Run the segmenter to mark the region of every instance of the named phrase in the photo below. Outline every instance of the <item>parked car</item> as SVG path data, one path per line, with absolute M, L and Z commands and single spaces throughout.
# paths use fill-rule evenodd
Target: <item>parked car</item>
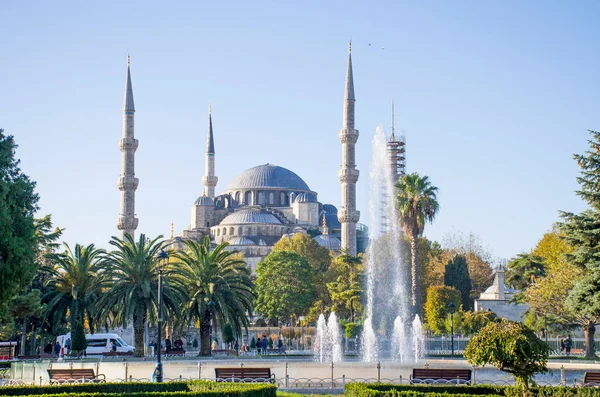
M 99 333 L 95 334 L 86 334 L 86 340 L 88 345 L 86 351 L 86 355 L 102 354 L 105 352 L 110 352 L 112 349 L 112 343 L 115 343 L 117 352 L 133 352 L 135 348 L 127 344 L 119 335 L 112 333 Z M 68 353 L 65 348 L 65 341 L 72 336 L 69 334 L 57 336 L 57 340 L 60 344 L 62 348 L 61 355 L 67 355 Z

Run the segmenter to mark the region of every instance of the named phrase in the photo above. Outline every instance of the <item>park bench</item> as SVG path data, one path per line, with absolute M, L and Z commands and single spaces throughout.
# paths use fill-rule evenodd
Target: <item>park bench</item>
M 571 355 L 583 355 L 584 353 L 584 349 L 582 348 L 572 348 L 570 352 Z
M 84 383 L 88 382 L 101 383 L 106 381 L 106 378 L 104 374 L 100 374 L 96 375 L 95 374 L 93 369 L 76 369 L 73 368 L 69 369 L 48 369 L 49 380 L 51 384 L 56 383 Z
M 182 348 L 168 348 L 170 349 L 165 349 L 165 353 L 166 355 L 177 356 L 185 356 L 185 350 Z
M 211 350 L 211 355 L 216 356 L 222 356 L 237 355 L 237 351 L 230 349 L 213 349 L 215 350 Z
M 22 360 L 38 360 L 42 357 L 39 355 L 19 355 L 18 354 L 17 359 Z
M 453 384 L 470 384 L 472 371 L 469 369 L 441 369 L 419 368 L 414 368 L 410 379 L 412 383 L 430 383 Z
M 232 368 L 215 368 L 215 376 L 217 381 L 234 382 L 245 382 L 250 381 L 269 382 L 273 383 L 274 379 L 272 376 L 270 368 L 259 368 L 237 367 Z
M 585 372 L 583 381 L 584 385 L 591 386 L 600 386 L 600 372 Z

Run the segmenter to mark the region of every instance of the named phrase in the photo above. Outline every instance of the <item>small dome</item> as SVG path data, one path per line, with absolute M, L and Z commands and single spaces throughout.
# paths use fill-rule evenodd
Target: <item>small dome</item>
M 223 219 L 219 226 L 224 225 L 251 224 L 255 223 L 260 224 L 282 224 L 280 220 L 277 217 L 270 213 L 265 211 L 253 209 L 246 209 L 239 211 L 235 212 L 229 215 Z
M 247 238 L 239 237 L 234 237 L 229 240 L 228 241 L 229 245 L 242 246 L 249 246 L 256 245 L 253 241 Z
M 338 212 L 338 210 L 334 205 L 330 204 L 324 204 L 323 207 L 323 211 L 330 214 L 337 214 Z
M 339 239 L 334 236 L 330 235 L 320 235 L 313 238 L 321 247 L 324 247 L 330 250 L 337 251 L 339 251 L 341 247 L 341 243 Z
M 204 196 L 200 196 L 194 203 L 194 205 L 207 206 L 214 206 L 214 202 L 210 197 L 206 196 L 202 195 Z
M 294 202 L 303 203 L 303 202 L 316 203 L 317 201 L 316 197 L 311 193 L 308 193 L 304 192 L 299 194 L 295 197 Z

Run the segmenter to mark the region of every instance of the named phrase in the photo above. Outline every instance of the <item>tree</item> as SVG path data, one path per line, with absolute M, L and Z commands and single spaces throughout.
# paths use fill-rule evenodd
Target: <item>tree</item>
M 257 265 L 255 286 L 257 295 L 256 306 L 256 311 L 261 314 L 280 321 L 299 316 L 307 312 L 311 304 L 314 291 L 312 283 L 313 277 L 313 270 L 307 260 L 297 254 L 288 252 L 271 252 L 264 260 Z
M 445 268 L 444 283 L 447 286 L 456 288 L 461 293 L 461 302 L 464 310 L 472 310 L 473 304 L 473 300 L 470 295 L 472 286 L 468 271 L 468 267 L 465 256 L 461 255 L 456 255 L 453 259 L 449 261 Z
M 586 355 L 589 359 L 594 357 L 594 330 L 600 319 L 600 305 L 592 303 L 600 296 L 600 251 L 597 247 L 600 247 L 600 132 L 590 131 L 591 137 L 589 141 L 590 149 L 583 154 L 575 154 L 574 158 L 577 162 L 581 170 L 577 180 L 581 187 L 576 194 L 589 204 L 590 208 L 578 214 L 567 212 L 560 212 L 564 222 L 559 226 L 565 240 L 573 249 L 570 253 L 566 255 L 568 261 L 584 271 L 584 276 L 576 282 L 567 299 L 567 308 L 576 314 L 585 334 L 586 344 Z
M 461 332 L 465 335 L 475 335 L 490 322 L 498 322 L 502 320 L 494 313 L 490 311 L 468 311 L 463 314 L 461 328 Z
M 95 307 L 98 312 L 101 321 L 125 327 L 133 320 L 133 325 L 136 356 L 144 356 L 144 331 L 146 323 L 155 324 L 157 319 L 159 262 L 155 259 L 155 255 L 166 245 L 160 241 L 162 235 L 152 240 L 141 234 L 136 242 L 130 234 L 125 234 L 124 239 L 113 237 L 110 242 L 116 249 L 104 256 L 102 262 L 107 276 L 103 281 L 102 285 L 104 292 L 101 298 L 95 302 Z M 184 292 L 174 283 L 170 279 L 172 269 L 168 267 L 164 270 L 163 283 L 163 300 L 164 308 L 173 315 L 177 312 Z
M 479 237 L 472 232 L 466 235 L 458 231 L 453 231 L 444 236 L 442 244 L 444 251 L 445 265 L 449 259 L 456 255 L 464 255 L 468 264 L 469 274 L 472 285 L 471 297 L 475 299 L 492 284 L 494 275 L 490 265 L 493 261 L 491 253 L 483 245 Z
M 396 198 L 396 204 L 398 209 L 399 219 L 410 242 L 411 248 L 412 303 L 413 309 L 413 313 L 418 313 L 420 309 L 419 274 L 418 263 L 418 237 L 422 235 L 426 223 L 433 221 L 439 209 L 439 204 L 437 200 L 437 194 L 438 188 L 432 185 L 427 176 L 421 177 L 416 173 L 403 176 L 396 184 L 397 193 Z
M 482 366 L 486 364 L 492 365 L 502 371 L 507 372 L 514 376 L 518 386 L 523 387 L 523 395 L 527 396 L 529 388 L 533 381 L 533 377 L 536 373 L 547 372 L 547 362 L 549 355 L 549 346 L 538 338 L 534 332 L 519 322 L 512 322 L 504 319 L 500 322 L 491 322 L 482 329 L 479 333 L 472 337 L 467 345 L 464 355 L 472 365 Z
M 210 237 L 206 236 L 202 243 L 191 240 L 184 240 L 185 251 L 175 251 L 171 254 L 175 261 L 172 265 L 176 271 L 174 276 L 177 283 L 187 289 L 187 297 L 182 309 L 183 318 L 191 322 L 200 321 L 200 356 L 211 356 L 210 343 L 210 326 L 211 316 L 214 322 L 231 326 L 235 334 L 241 334 L 242 327 L 246 328 L 249 326 L 246 314 L 251 312 L 254 295 L 250 269 L 236 252 L 227 251 L 228 243 L 224 242 L 211 249 Z
M 332 308 L 340 318 L 348 318 L 351 322 L 355 322 L 356 314 L 362 311 L 361 302 L 363 271 L 361 258 L 343 254 L 335 258 L 332 267 L 339 275 L 336 280 L 327 284 L 327 288 L 331 296 Z
M 320 246 L 310 235 L 305 235 L 301 233 L 296 233 L 290 238 L 284 238 L 279 240 L 273 247 L 273 252 L 288 252 L 295 253 L 306 259 L 312 268 L 313 274 L 313 284 L 314 296 L 312 301 L 311 314 L 315 312 L 317 316 L 326 309 L 329 309 L 332 304 L 330 293 L 327 287 L 327 283 L 335 280 L 334 276 L 328 271 L 330 267 L 332 259 L 330 251 L 324 247 Z
M 235 342 L 235 337 L 233 328 L 230 323 L 225 323 L 222 330 L 223 342 L 227 344 L 228 348 L 229 348 L 231 343 Z
M 72 321 L 79 315 L 82 322 L 87 318 L 91 333 L 94 332 L 95 318 L 96 313 L 93 309 L 94 304 L 100 296 L 102 275 L 100 271 L 99 260 L 104 250 L 98 249 L 92 244 L 85 247 L 76 243 L 74 251 L 65 243 L 66 250 L 61 253 L 49 253 L 46 257 L 53 266 L 47 269 L 51 276 L 46 285 L 47 291 L 42 299 L 46 302 L 46 315 L 55 327 L 65 318 L 69 310 L 70 314 L 71 331 L 76 324 Z M 81 309 L 81 313 L 73 312 L 73 307 Z M 75 301 L 80 302 L 75 305 Z
M 427 292 L 427 298 L 425 306 L 425 311 L 427 322 L 430 328 L 435 334 L 440 335 L 449 332 L 449 330 L 446 326 L 446 322 L 447 318 L 450 313 L 448 306 L 450 302 L 454 303 L 456 309 L 459 309 L 461 304 L 461 295 L 459 291 L 453 287 L 441 286 L 431 286 Z
M 70 312 L 71 318 L 71 349 L 74 354 L 78 357 L 86 350 L 87 346 L 87 342 L 85 333 L 84 328 L 84 322 L 83 315 L 84 311 L 80 300 L 73 300 Z
M 511 259 L 507 265 L 506 280 L 509 285 L 518 290 L 523 291 L 537 279 L 541 278 L 546 276 L 545 266 L 541 257 L 531 254 L 521 253 L 515 258 Z
M 38 196 L 34 191 L 36 184 L 26 175 L 22 173 L 19 167 L 20 160 L 14 159 L 17 147 L 13 137 L 4 135 L 4 130 L 0 129 L 0 287 L 0 318 L 4 318 L 7 313 L 8 304 L 15 295 L 30 283 L 36 272 L 35 255 L 36 241 L 35 237 L 34 214 L 37 209 Z
M 9 312 L 14 319 L 20 319 L 22 322 L 22 331 L 21 338 L 20 355 L 25 355 L 26 351 L 27 327 L 28 319 L 32 316 L 38 317 L 42 314 L 43 310 L 41 303 L 41 295 L 39 290 L 35 289 L 25 294 L 16 296 L 11 300 Z

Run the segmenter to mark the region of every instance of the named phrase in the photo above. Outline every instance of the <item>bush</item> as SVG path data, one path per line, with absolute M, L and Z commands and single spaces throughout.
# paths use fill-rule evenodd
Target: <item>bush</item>
M 505 396 L 504 390 L 508 387 L 502 386 L 480 385 L 471 386 L 463 385 L 459 386 L 443 385 L 404 385 L 382 384 L 375 384 L 353 383 L 346 386 L 344 395 L 347 397 L 382 397 L 405 396 L 429 396 L 434 397 L 451 395 L 457 397 L 471 396 L 475 395 L 482 396 Z
M 142 397 L 146 396 L 161 397 L 178 396 L 185 397 L 222 397 L 226 395 L 230 397 L 276 397 L 276 387 L 270 384 L 248 383 L 230 383 L 206 381 L 193 381 L 187 382 L 145 383 L 98 383 L 58 385 L 52 386 L 25 386 L 0 388 L 0 395 L 13 396 L 27 395 L 32 396 L 45 396 L 68 397 L 72 396 L 87 397 L 112 397 L 116 394 L 127 397 Z

